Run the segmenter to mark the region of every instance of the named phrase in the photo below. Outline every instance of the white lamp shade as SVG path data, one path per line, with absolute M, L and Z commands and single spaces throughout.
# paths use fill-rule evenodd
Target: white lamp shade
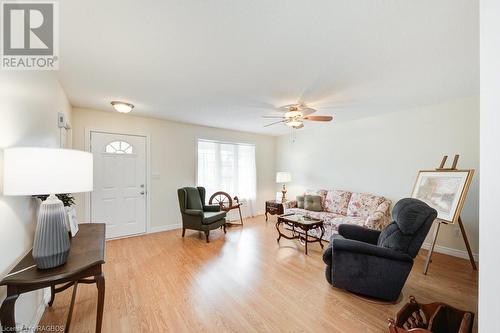
M 76 150 L 49 148 L 32 148 L 25 147 L 21 148 L 9 148 L 4 150 L 3 187 L 3 195 L 38 195 L 67 193 L 88 192 L 93 190 L 93 161 L 92 154 L 85 152 Z
M 277 172 L 276 175 L 276 183 L 286 183 L 291 182 L 291 174 L 288 172 Z

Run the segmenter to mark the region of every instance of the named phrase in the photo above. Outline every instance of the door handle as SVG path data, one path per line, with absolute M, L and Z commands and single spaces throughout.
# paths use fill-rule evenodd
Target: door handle
M 145 191 L 141 191 L 140 194 L 143 195 L 145 194 Z

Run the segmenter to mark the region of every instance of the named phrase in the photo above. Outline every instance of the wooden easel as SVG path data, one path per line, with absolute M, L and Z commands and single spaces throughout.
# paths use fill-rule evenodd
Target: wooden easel
M 441 224 L 450 224 L 447 222 L 436 218 L 436 222 L 438 222 L 437 226 L 434 232 L 431 248 L 429 250 L 424 269 L 424 274 L 427 274 L 428 269 L 431 261 L 431 257 L 434 249 L 438 234 Z M 468 254 L 473 270 L 477 270 L 477 268 L 470 246 L 462 220 L 460 215 L 458 218 L 458 222 L 461 232 L 463 238 L 465 243 Z M 444 156 L 439 167 L 435 169 L 438 171 L 450 171 L 457 170 L 457 166 L 459 157 L 459 155 L 455 155 L 451 168 L 444 168 L 448 156 Z

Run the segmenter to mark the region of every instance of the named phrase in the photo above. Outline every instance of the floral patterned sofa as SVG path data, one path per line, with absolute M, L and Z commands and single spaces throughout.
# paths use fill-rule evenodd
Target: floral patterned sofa
M 314 218 L 318 218 L 324 220 L 325 233 L 322 239 L 330 240 L 332 234 L 336 233 L 340 224 L 353 224 L 363 226 L 375 230 L 381 230 L 390 223 L 390 211 L 391 201 L 381 196 L 377 196 L 369 194 L 337 190 L 317 190 L 319 191 L 308 190 L 303 195 L 319 195 L 321 198 L 321 203 L 322 211 L 311 211 L 300 208 L 297 208 L 297 201 L 291 201 L 287 202 L 284 213 L 297 213 Z M 313 230 L 312 234 L 317 234 Z

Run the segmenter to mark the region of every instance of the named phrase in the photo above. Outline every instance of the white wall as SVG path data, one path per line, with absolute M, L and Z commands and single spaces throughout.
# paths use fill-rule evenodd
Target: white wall
M 383 114 L 363 119 L 322 125 L 307 124 L 304 131 L 297 131 L 295 144 L 288 135 L 279 137 L 276 148 L 278 170 L 292 171 L 293 181 L 289 187 L 291 198 L 307 188 L 343 189 L 358 192 L 365 192 L 384 196 L 394 201 L 409 196 L 419 170 L 436 168 L 444 155 L 461 154 L 458 167 L 479 169 L 479 102 L 477 98 L 469 98 L 442 104 Z M 474 253 L 478 251 L 478 172 L 471 186 L 462 215 Z M 462 239 L 455 237 L 458 226 L 443 226 L 440 231 L 438 244 L 449 248 L 465 250 Z
M 177 189 L 184 186 L 194 186 L 196 181 L 196 139 L 201 138 L 226 141 L 255 143 L 256 147 L 257 187 L 257 207 L 259 213 L 263 213 L 265 199 L 274 198 L 275 146 L 275 141 L 274 137 L 173 122 L 158 119 L 141 117 L 110 112 L 73 108 L 73 132 L 74 148 L 79 149 L 85 149 L 85 129 L 95 129 L 134 134 L 149 134 L 151 139 L 151 173 L 159 177 L 152 177 L 149 191 L 151 200 L 151 226 L 156 229 L 179 225 L 181 221 L 178 204 Z M 80 222 L 84 219 L 84 207 L 82 196 L 77 196 L 78 214 Z
M 8 147 L 25 146 L 60 147 L 60 134 L 57 124 L 57 112 L 62 111 L 66 113 L 71 121 L 71 107 L 54 74 L 50 72 L 42 72 L 0 71 L 0 178 L 1 174 L 3 149 Z M 29 197 L 7 197 L 0 194 L 0 279 L 31 249 L 35 227 L 36 202 Z M 21 296 L 16 303 L 16 318 L 17 322 L 29 325 L 35 320 L 42 300 L 42 291 L 25 294 Z M 0 301 L 4 300 L 6 293 L 6 287 L 0 287 Z M 2 187 L 0 179 L 0 192 Z
M 479 299 L 479 332 L 498 332 L 498 316 L 500 312 L 500 286 L 498 279 L 500 272 L 498 255 L 500 230 L 499 206 L 500 172 L 500 47 L 500 2 L 496 0 L 481 0 L 480 4 L 481 26 L 480 30 L 481 50 L 481 118 L 480 124 L 481 128 L 481 161 L 480 246 Z

